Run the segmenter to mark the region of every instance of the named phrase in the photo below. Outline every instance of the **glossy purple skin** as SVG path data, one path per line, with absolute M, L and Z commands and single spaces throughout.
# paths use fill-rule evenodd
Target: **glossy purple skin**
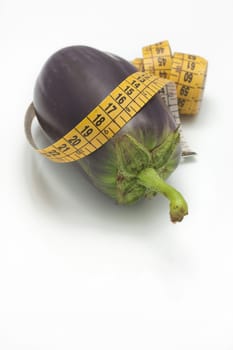
M 81 46 L 73 46 L 62 49 L 50 57 L 43 67 L 40 73 L 35 85 L 33 102 L 39 122 L 51 140 L 53 142 L 60 138 L 84 118 L 121 82 L 128 76 L 137 70 L 135 67 L 127 61 L 114 55 L 108 54 L 89 47 Z M 146 146 L 147 150 L 151 150 L 163 141 L 170 132 L 176 128 L 175 122 L 170 112 L 163 102 L 158 94 L 157 94 L 138 112 L 136 116 L 123 127 L 114 137 L 98 150 L 78 162 L 87 172 L 94 179 L 106 173 L 106 168 L 113 167 L 108 171 L 112 171 L 114 167 L 115 157 L 113 146 L 116 138 L 125 133 L 129 133 Z
M 108 54 L 102 52 L 92 48 L 83 46 L 72 46 L 60 50 L 50 57 L 43 67 L 35 84 L 34 95 L 33 101 L 37 116 L 41 125 L 44 130 L 53 141 L 57 140 L 74 127 L 79 122 L 107 96 L 119 83 L 136 70 L 134 66 L 124 59 Z M 156 136 L 163 134 L 164 127 L 174 129 L 175 125 L 170 113 L 163 103 L 158 103 L 159 97 L 157 95 L 145 106 L 129 124 L 136 128 L 140 123 L 140 127 L 153 129 Z

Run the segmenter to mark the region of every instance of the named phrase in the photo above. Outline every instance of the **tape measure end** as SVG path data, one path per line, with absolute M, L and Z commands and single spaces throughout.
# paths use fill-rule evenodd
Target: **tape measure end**
M 197 156 L 197 153 L 193 151 L 183 151 L 182 153 L 182 157 L 185 158 L 196 156 Z

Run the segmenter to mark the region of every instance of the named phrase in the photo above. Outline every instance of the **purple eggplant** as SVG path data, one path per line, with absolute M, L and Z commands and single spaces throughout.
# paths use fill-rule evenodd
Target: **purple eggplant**
M 151 197 L 158 193 L 164 194 L 170 201 L 170 217 L 173 222 L 181 221 L 188 212 L 187 204 L 181 194 L 164 181 L 174 170 L 177 166 L 181 156 L 180 136 L 172 114 L 157 93 L 114 137 L 103 146 L 88 156 L 78 161 L 94 185 L 103 192 L 111 197 L 121 204 L 127 204 L 132 203 L 144 197 Z M 118 85 L 128 76 L 136 71 L 135 67 L 127 61 L 117 56 L 99 51 L 90 47 L 80 46 L 72 46 L 60 50 L 51 56 L 42 68 L 35 85 L 33 101 L 37 117 L 41 126 L 52 142 L 56 141 L 81 121 Z

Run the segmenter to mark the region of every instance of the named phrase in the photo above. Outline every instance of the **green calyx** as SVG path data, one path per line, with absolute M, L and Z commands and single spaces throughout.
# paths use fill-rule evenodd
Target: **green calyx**
M 151 151 L 152 162 L 155 168 L 159 169 L 165 165 L 169 160 L 176 146 L 179 142 L 180 140 L 180 136 L 179 129 L 178 127 L 175 131 L 169 134 L 163 143 L 156 147 Z
M 174 132 L 170 133 L 162 144 L 150 151 L 149 151 L 131 135 L 126 134 L 117 139 L 115 145 L 117 166 L 116 187 L 116 198 L 118 203 L 129 204 L 143 197 L 151 197 L 158 193 L 162 194 L 170 200 L 170 213 L 171 221 L 174 222 L 181 221 L 184 216 L 188 214 L 188 210 L 187 203 L 179 192 L 165 182 L 164 180 L 175 168 L 177 161 L 176 157 L 174 156 L 179 146 L 179 132 L 177 128 Z

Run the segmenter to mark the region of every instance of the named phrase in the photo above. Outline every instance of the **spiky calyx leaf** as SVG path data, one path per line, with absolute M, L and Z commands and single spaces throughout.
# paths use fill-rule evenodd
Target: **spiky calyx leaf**
M 163 143 L 150 152 L 140 143 L 128 133 L 117 139 L 115 147 L 117 163 L 116 192 L 116 198 L 118 203 L 129 204 L 143 197 L 150 197 L 158 193 L 165 195 L 170 201 L 170 213 L 171 221 L 174 222 L 181 221 L 184 216 L 188 214 L 188 209 L 187 204 L 181 194 L 163 180 L 166 174 L 171 172 L 175 165 L 172 157 L 179 143 L 179 133 L 177 128 L 174 132 L 169 135 Z

